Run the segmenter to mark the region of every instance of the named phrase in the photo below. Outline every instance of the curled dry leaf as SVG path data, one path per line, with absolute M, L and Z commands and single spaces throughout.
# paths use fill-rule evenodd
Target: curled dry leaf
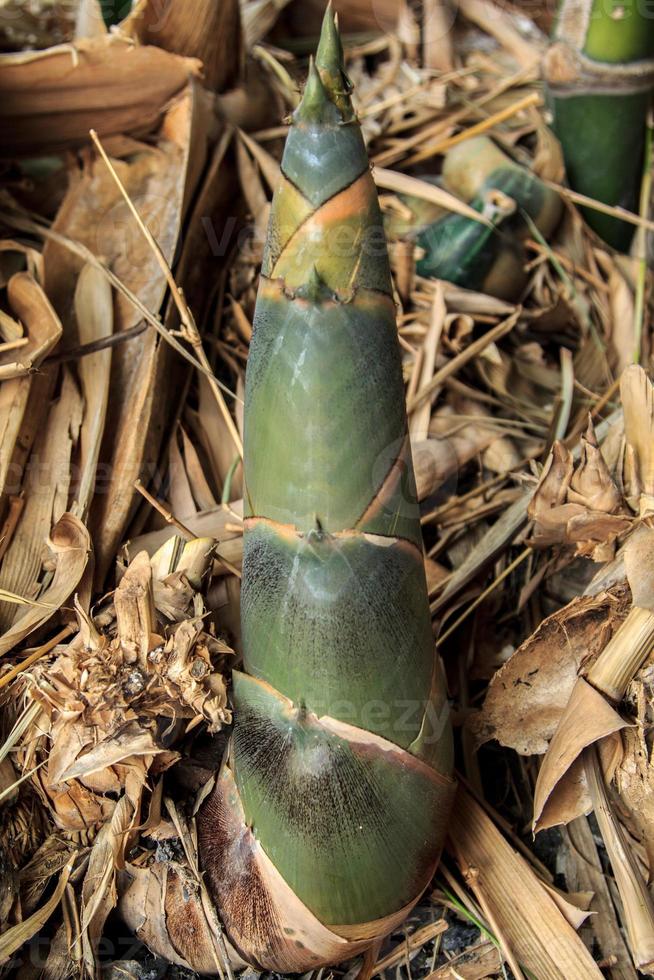
M 164 6 L 157 0 L 138 0 L 130 14 L 121 24 L 121 33 L 131 36 L 143 45 L 155 45 L 159 48 L 176 54 L 199 59 L 202 64 L 202 79 L 207 87 L 217 92 L 233 87 L 238 79 L 243 55 L 240 32 L 239 0 L 224 0 L 220 3 L 210 0 L 197 0 L 190 6 L 186 0 L 170 0 Z
M 38 602 L 30 605 L 25 612 L 21 606 L 20 611 L 12 626 L 0 637 L 0 655 L 8 652 L 37 628 L 54 616 L 79 585 L 91 551 L 91 545 L 88 531 L 80 521 L 71 514 L 64 514 L 52 530 L 48 544 L 54 565 L 54 573 L 48 586 L 40 596 Z
M 140 817 L 142 792 L 146 777 L 146 765 L 134 769 L 132 776 L 126 784 L 125 792 L 118 802 L 110 820 L 102 826 L 93 844 L 89 857 L 88 865 L 82 886 L 81 907 L 81 934 L 84 965 L 90 976 L 101 976 L 101 967 L 97 961 L 98 947 L 108 915 L 117 904 L 116 874 L 124 865 L 124 855 L 129 846 Z
M 111 350 L 103 350 L 81 358 L 78 364 L 78 370 L 84 402 L 84 411 L 80 433 L 79 477 L 74 492 L 76 501 L 75 510 L 82 519 L 86 518 L 93 494 L 96 472 L 105 422 L 109 393 Z M 75 312 L 79 341 L 83 345 L 106 338 L 113 333 L 113 304 L 111 288 L 105 274 L 87 263 L 80 273 L 75 292 Z
M 572 453 L 559 441 L 554 444 L 537 488 L 529 506 L 529 516 L 534 522 L 534 529 L 530 544 L 536 547 L 549 547 L 557 544 L 574 547 L 576 554 L 589 556 L 598 561 L 612 557 L 615 538 L 629 528 L 630 521 L 626 514 L 621 494 L 611 474 L 599 448 L 592 423 L 589 418 L 588 428 L 581 440 L 581 453 L 579 461 L 575 466 Z
M 31 273 L 26 271 L 17 273 L 8 282 L 8 298 L 13 311 L 19 321 L 24 327 L 27 342 L 17 350 L 0 352 L 0 381 L 21 377 L 35 369 L 49 352 L 55 347 L 62 334 L 62 326 L 43 289 Z
M 609 737 L 622 730 L 628 724 L 614 708 L 624 697 L 629 684 L 651 651 L 654 638 L 653 596 L 651 591 L 652 577 L 652 541 L 654 533 L 649 529 L 646 534 L 636 535 L 627 543 L 625 561 L 633 598 L 632 608 L 591 665 L 586 665 L 583 676 L 578 677 L 549 746 L 539 774 L 534 797 L 534 827 L 539 828 L 565 822 L 591 810 L 592 804 L 587 792 L 583 752 L 597 743 L 602 755 L 605 776 L 609 781 L 621 760 L 622 740 Z
M 0 566 L 0 588 L 31 601 L 38 599 L 42 604 L 46 599 L 39 595 L 43 573 L 48 557 L 46 542 L 53 526 L 67 510 L 71 480 L 71 464 L 82 415 L 82 402 L 72 371 L 65 367 L 58 396 L 51 404 L 37 409 L 37 420 L 44 408 L 49 411 L 40 431 L 34 435 L 34 444 L 21 489 L 25 496 L 25 504 L 20 512 L 16 527 Z M 0 629 L 6 629 L 16 622 L 19 613 L 8 603 L 1 603 L 0 608 Z M 69 596 L 79 583 L 76 578 L 62 602 Z
M 127 925 L 144 944 L 171 963 L 204 974 L 217 974 L 224 957 L 221 947 L 204 911 L 197 880 L 186 865 L 174 860 L 160 861 L 156 859 L 147 866 L 141 867 L 128 865 L 121 884 L 120 912 Z M 236 967 L 246 965 L 230 946 L 229 958 Z
M 538 830 L 568 822 L 591 811 L 593 807 L 588 791 L 582 756 L 585 749 L 601 741 L 607 762 L 614 763 L 607 770 L 615 769 L 616 759 L 611 760 L 611 754 L 621 752 L 621 743 L 617 740 L 609 741 L 609 737 L 622 730 L 627 723 L 583 677 L 578 677 L 541 766 L 534 796 L 534 829 Z

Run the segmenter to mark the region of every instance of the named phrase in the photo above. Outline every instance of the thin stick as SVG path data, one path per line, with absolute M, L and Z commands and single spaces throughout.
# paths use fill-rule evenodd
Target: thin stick
M 210 369 L 210 365 L 202 344 L 200 335 L 192 313 L 176 282 L 166 258 L 156 240 L 141 218 L 128 193 L 105 151 L 95 131 L 90 129 L 90 134 L 93 141 L 144 237 L 151 248 L 166 279 L 179 314 L 185 337 L 193 348 L 200 362 L 208 372 L 208 379 L 220 412 L 223 417 L 230 435 L 239 454 L 242 458 L 243 449 L 239 434 L 220 391 L 220 385 Z
M 595 814 L 611 865 L 622 903 L 624 924 L 633 960 L 637 969 L 649 974 L 654 960 L 654 904 L 636 862 L 633 850 L 628 844 L 623 830 L 613 810 L 607 793 L 596 744 L 584 750 L 583 757 L 584 769 Z
M 73 361 L 93 354 L 106 349 L 111 348 L 140 335 L 147 329 L 147 324 L 141 323 L 134 327 L 64 351 L 48 356 L 42 363 L 46 365 L 51 365 Z
M 572 202 L 646 229 L 654 232 L 654 221 L 635 214 L 623 208 L 607 205 L 587 196 L 571 190 L 553 181 L 543 180 L 544 184 Z
M 498 111 L 485 119 L 454 135 L 446 138 L 413 154 L 405 163 L 406 166 L 413 165 L 426 159 L 445 152 L 454 146 L 472 137 L 483 133 L 520 112 L 534 106 L 540 106 L 543 102 L 538 92 L 532 92 L 512 105 Z
M 532 548 L 526 548 L 471 604 L 466 609 L 435 643 L 438 648 L 468 617 L 480 604 L 489 595 L 532 553 Z
M 0 677 L 0 690 L 8 685 L 20 674 L 48 653 L 61 642 L 75 631 L 72 626 L 66 626 L 52 638 L 44 644 L 36 649 L 33 653 L 12 668 L 5 674 Z
M 93 252 L 80 242 L 71 239 L 36 220 L 31 219 L 13 211 L 1 211 L 0 216 L 9 226 L 38 235 L 47 240 L 53 241 L 75 254 L 102 272 L 116 290 L 128 300 L 140 314 L 171 347 L 200 373 L 215 381 L 218 386 L 235 401 L 242 402 L 240 398 L 225 385 L 215 378 L 211 370 L 203 366 L 164 326 L 158 316 L 154 315 L 142 302 Z
M 23 347 L 29 344 L 31 338 L 27 337 L 21 337 L 13 340 L 0 343 L 0 354 L 4 354 Z
M 134 482 L 134 487 L 163 518 L 169 524 L 175 527 L 188 540 L 194 540 L 197 536 L 176 518 L 173 514 L 144 487 L 140 479 Z
M 445 366 L 435 373 L 429 383 L 418 392 L 407 406 L 407 410 L 411 412 L 422 400 L 430 395 L 434 389 L 441 385 L 445 379 L 476 357 L 488 346 L 501 338 L 512 330 L 518 319 L 521 311 L 519 307 L 513 314 L 490 330 L 483 336 L 471 344 L 448 362 Z
M 146 490 L 139 479 L 134 484 L 135 489 L 143 496 L 164 519 L 167 523 L 175 527 L 184 536 L 189 540 L 195 540 L 197 536 L 173 515 L 165 506 Z M 240 570 L 216 550 L 214 553 L 217 560 L 232 574 L 240 579 L 242 576 Z

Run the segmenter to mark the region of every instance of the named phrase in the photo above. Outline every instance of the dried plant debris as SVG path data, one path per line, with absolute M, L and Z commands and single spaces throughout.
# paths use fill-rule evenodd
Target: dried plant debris
M 195 814 L 228 757 L 232 668 L 240 665 L 240 580 L 243 551 L 243 388 L 267 222 L 289 113 L 296 107 L 325 6 L 317 0 L 244 0 L 238 3 L 116 3 L 2 0 L 0 7 L 0 974 L 33 976 L 35 948 L 44 978 L 179 976 L 190 970 L 228 978 L 248 964 L 228 938 L 199 868 Z M 631 255 L 618 255 L 592 233 L 568 188 L 559 145 L 550 132 L 538 74 L 550 11 L 462 0 L 456 20 L 442 1 L 339 0 L 347 72 L 375 176 L 388 240 L 434 635 L 447 675 L 462 783 L 441 868 L 412 913 L 379 947 L 337 968 L 343 978 L 594 977 L 628 980 L 654 973 L 653 580 L 654 422 L 651 274 L 642 258 L 652 223 L 643 202 Z M 449 246 L 427 262 L 430 226 Z M 113 172 L 90 141 L 96 131 Z

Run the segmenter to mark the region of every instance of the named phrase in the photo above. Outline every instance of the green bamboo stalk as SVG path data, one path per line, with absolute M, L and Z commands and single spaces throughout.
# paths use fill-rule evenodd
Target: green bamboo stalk
M 543 64 L 553 118 L 553 128 L 562 145 L 568 181 L 573 190 L 606 204 L 634 210 L 637 206 L 643 164 L 646 121 L 654 82 L 654 28 L 647 5 L 637 0 L 562 0 L 553 34 L 553 41 Z M 627 251 L 633 236 L 633 227 L 614 217 L 589 209 L 582 210 L 591 228 L 615 249 Z
M 444 686 L 434 651 L 388 259 L 378 202 L 360 129 L 353 113 L 338 31 L 329 8 L 302 100 L 294 115 L 282 162 L 282 180 L 274 195 L 246 377 L 244 451 L 246 506 L 242 592 L 244 670 L 233 672 L 235 727 L 227 761 L 199 815 L 200 848 L 206 879 L 233 945 L 245 959 L 262 969 L 295 972 L 339 962 L 365 949 L 400 922 L 432 878 L 440 853 L 453 794 L 451 736 Z

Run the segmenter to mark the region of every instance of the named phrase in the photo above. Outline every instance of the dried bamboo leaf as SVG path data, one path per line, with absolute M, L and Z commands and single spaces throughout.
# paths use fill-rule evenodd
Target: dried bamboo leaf
M 42 907 L 20 923 L 4 932 L 0 937 L 0 963 L 6 963 L 15 952 L 35 935 L 45 924 L 60 903 L 71 873 L 76 856 L 75 854 L 69 860 L 62 871 L 56 888 L 50 898 Z
M 96 746 L 76 759 L 62 771 L 55 771 L 48 765 L 48 777 L 52 783 L 62 783 L 77 779 L 83 779 L 132 758 L 154 756 L 168 751 L 155 742 L 151 733 L 140 729 L 136 726 L 128 726 L 125 730 L 116 735 L 108 741 L 101 742 Z
M 24 417 L 31 386 L 31 378 L 27 376 L 0 383 L 0 499 L 6 492 L 15 493 L 20 488 L 14 483 L 13 474 L 10 470 L 12 459 Z M 11 475 L 11 480 L 8 487 L 8 479 Z
M 543 888 L 528 864 L 506 841 L 478 803 L 464 788 L 460 785 L 450 828 L 450 846 L 469 885 L 483 899 L 520 963 L 541 980 L 589 980 L 602 975 L 587 949 L 563 916 L 556 904 Z
M 143 943 L 173 964 L 205 974 L 217 974 L 216 961 L 221 962 L 222 955 L 217 936 L 212 932 L 203 911 L 197 883 L 187 868 L 177 861 L 155 863 L 146 868 L 128 866 L 127 871 L 132 881 L 123 888 L 120 900 L 120 913 L 129 927 Z M 237 966 L 246 965 L 236 952 L 229 947 L 230 960 Z
M 55 347 L 62 334 L 62 325 L 43 290 L 35 278 L 28 272 L 21 272 L 14 275 L 8 283 L 8 299 L 15 314 L 26 328 L 28 343 L 21 348 L 16 359 L 16 351 L 0 352 L 0 381 L 20 377 L 35 369 L 49 352 Z
M 183 522 L 188 516 L 196 513 L 197 509 L 179 445 L 177 432 L 174 432 L 170 442 L 168 458 L 169 484 L 167 496 L 171 511 Z
M 118 802 L 110 821 L 101 828 L 91 851 L 88 867 L 82 887 L 82 912 L 81 933 L 84 964 L 90 976 L 102 976 L 102 970 L 98 960 L 98 945 L 102 937 L 106 920 L 110 912 L 116 907 L 118 900 L 115 879 L 117 871 L 124 866 L 124 854 L 130 843 L 130 834 L 139 821 L 142 790 L 145 784 L 146 768 L 142 767 L 136 770 L 137 775 L 128 784 L 126 792 Z
M 563 832 L 564 838 L 571 843 L 558 858 L 559 866 L 563 866 L 566 882 L 574 887 L 590 890 L 594 895 L 590 910 L 596 913 L 592 921 L 592 934 L 604 958 L 612 960 L 611 973 L 615 980 L 637 980 L 629 952 L 618 924 L 615 910 L 592 831 L 586 818 L 581 817 L 569 823 Z
M 31 607 L 19 616 L 13 624 L 0 638 L 0 655 L 5 654 L 37 628 L 49 620 L 77 588 L 87 564 L 91 548 L 90 538 L 87 530 L 81 522 L 71 514 L 63 514 L 50 533 L 49 545 L 55 564 L 54 575 L 48 587 L 40 597 L 40 605 Z
M 493 676 L 481 711 L 470 716 L 468 723 L 479 745 L 493 738 L 525 755 L 544 754 L 564 712 L 581 666 L 599 654 L 627 614 L 630 600 L 625 588 L 621 588 L 610 593 L 605 592 L 589 597 L 579 597 L 541 622 L 537 629 Z
M 654 508 L 654 387 L 640 365 L 630 365 L 623 374 L 620 383 L 620 392 L 624 414 L 625 436 L 628 448 L 625 464 L 625 482 L 627 486 L 628 499 L 635 510 L 642 514 Z
M 29 599 L 34 598 L 41 573 L 45 543 L 53 525 L 59 520 L 67 509 L 71 476 L 71 457 L 78 435 L 82 409 L 81 400 L 72 373 L 65 369 L 60 396 L 51 410 L 46 424 L 37 438 L 24 487 L 26 501 L 13 537 L 0 568 L 0 587 Z M 0 603 L 0 628 L 6 628 L 16 620 L 16 609 Z
M 627 724 L 598 691 L 585 681 L 583 677 L 578 677 L 541 767 L 534 795 L 534 829 L 538 830 L 564 823 L 590 812 L 592 804 L 588 795 L 581 757 L 584 749 L 622 730 Z
M 97 488 L 90 516 L 96 554 L 98 579 L 103 579 L 113 558 L 133 508 L 134 481 L 155 466 L 161 432 L 156 420 L 165 417 L 170 399 L 163 378 L 165 365 L 170 374 L 170 362 L 154 331 L 148 331 L 113 348 L 111 367 L 111 392 L 100 464 L 107 477 Z M 197 106 L 194 91 L 190 87 L 165 116 L 158 147 L 141 147 L 129 157 L 129 162 L 117 161 L 115 165 L 134 205 L 146 221 L 157 228 L 159 245 L 171 261 L 179 238 L 185 205 L 204 159 L 204 142 L 208 118 Z M 143 238 L 103 161 L 95 161 L 68 193 L 55 222 L 55 229 L 103 256 L 121 280 L 133 290 L 150 310 L 159 310 L 165 294 L 166 281 L 155 256 Z M 82 263 L 77 256 L 50 240 L 45 247 L 46 283 L 57 309 L 68 310 Z M 129 329 L 139 323 L 139 315 L 123 296 L 115 297 L 115 333 Z
M 152 130 L 161 118 L 163 109 L 172 97 L 183 89 L 190 77 L 199 74 L 200 64 L 197 60 L 179 57 L 152 45 L 140 47 L 114 33 L 104 37 L 78 40 L 74 46 L 63 45 L 40 52 L 0 55 L 0 156 L 40 155 L 87 143 L 91 127 L 102 135 L 129 133 L 143 134 Z
M 638 866 L 635 855 L 626 838 L 624 831 L 614 813 L 609 800 L 596 747 L 585 750 L 583 761 L 591 799 L 602 837 L 606 847 L 621 898 L 623 919 L 634 964 L 639 971 L 649 975 L 654 974 L 654 902 Z
M 138 0 L 130 14 L 121 24 L 121 33 L 131 36 L 143 45 L 153 45 L 175 54 L 198 59 L 202 64 L 202 77 L 206 87 L 219 93 L 233 87 L 238 80 L 243 58 L 238 0 L 224 0 L 220 3 L 210 0 L 197 0 L 190 6 L 186 0 L 170 0 L 164 6 L 157 0 Z
M 79 359 L 78 371 L 84 402 L 84 411 L 79 439 L 80 443 L 79 478 L 74 492 L 76 501 L 73 510 L 83 521 L 87 515 L 95 487 L 96 471 L 104 428 L 109 394 L 111 350 L 103 350 Z M 80 344 L 84 345 L 110 336 L 113 331 L 113 304 L 111 288 L 105 276 L 93 266 L 85 265 L 80 274 L 75 291 L 75 314 Z

